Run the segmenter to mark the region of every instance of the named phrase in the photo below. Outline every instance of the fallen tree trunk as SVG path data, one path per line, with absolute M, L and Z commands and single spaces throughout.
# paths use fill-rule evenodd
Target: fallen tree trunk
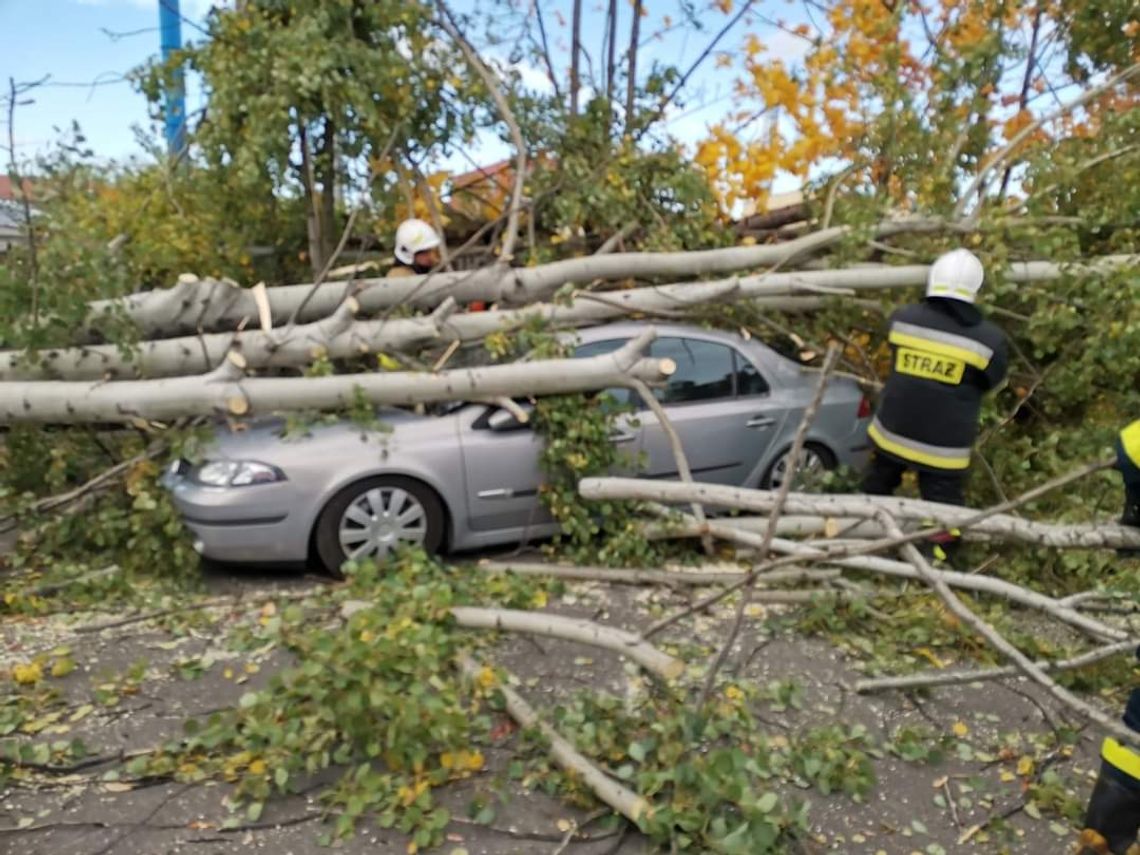
M 459 626 L 474 629 L 494 629 L 539 635 L 576 642 L 606 649 L 626 657 L 667 681 L 674 680 L 684 672 L 685 666 L 683 662 L 658 650 L 635 634 L 587 620 L 540 612 L 505 609 L 469 607 L 453 607 L 449 610 Z
M 599 800 L 634 823 L 638 822 L 650 806 L 646 800 L 609 777 L 574 748 L 572 744 L 539 717 L 535 711 L 521 696 L 505 683 L 496 686 L 503 696 L 508 713 L 524 729 L 537 728 L 549 742 L 551 755 L 562 768 L 574 775 L 589 787 Z M 459 657 L 459 664 L 463 674 L 471 681 L 476 681 L 482 669 L 472 658 L 464 654 Z
M 774 311 L 807 311 L 826 305 L 828 293 L 834 298 L 862 290 L 902 288 L 923 285 L 929 268 L 925 264 L 871 269 L 861 268 L 773 273 L 694 283 L 680 283 L 615 291 L 580 293 L 567 303 L 540 303 L 517 309 L 452 314 L 453 301 L 445 301 L 429 316 L 352 322 L 352 309 L 382 310 L 391 284 L 412 279 L 377 280 L 348 301 L 353 285 L 328 283 L 335 300 L 310 302 L 301 319 L 326 318 L 282 331 L 246 330 L 240 333 L 199 333 L 143 342 L 130 348 L 102 345 L 47 350 L 29 354 L 17 351 L 0 352 L 0 380 L 61 378 L 66 379 L 94 379 L 124 376 L 170 376 L 205 372 L 216 367 L 236 342 L 251 368 L 295 366 L 311 363 L 315 349 L 337 360 L 374 352 L 403 352 L 418 349 L 436 340 L 468 342 L 540 321 L 553 328 L 580 327 L 630 315 L 674 316 L 698 304 L 747 300 Z M 1048 261 L 1013 264 L 1004 275 L 1013 282 L 1053 280 L 1069 269 Z M 242 312 L 221 315 L 202 326 L 203 330 L 259 316 L 251 292 L 227 283 L 226 300 L 242 300 Z M 190 332 L 174 321 L 169 325 L 142 326 L 144 335 L 169 335 Z M 1131 257 L 1111 256 L 1089 261 L 1088 270 L 1127 263 Z M 205 301 L 217 299 L 217 288 L 207 290 Z M 273 310 L 275 323 L 290 316 Z M 271 299 L 275 293 L 301 285 L 267 290 Z
M 676 369 L 671 361 L 639 357 L 656 334 L 652 328 L 611 354 L 583 359 L 549 360 L 427 374 L 403 372 L 300 378 L 242 378 L 243 361 L 238 353 L 232 351 L 222 366 L 209 374 L 190 377 L 95 384 L 62 381 L 12 382 L 0 386 L 0 425 L 21 422 L 73 423 L 150 421 L 213 413 L 242 417 L 275 411 L 304 409 L 325 410 L 345 408 L 362 399 L 370 403 L 397 405 L 506 396 L 559 394 L 630 385 L 632 379 L 659 383 Z
M 350 283 L 303 284 L 270 288 L 267 292 L 271 316 L 275 325 L 291 319 L 300 307 L 305 310 L 294 320 L 306 321 L 329 316 L 346 297 L 356 292 L 366 312 L 402 305 L 429 307 L 442 303 L 449 296 L 460 302 L 472 301 L 525 303 L 544 298 L 565 285 L 634 277 L 699 276 L 786 263 L 832 246 L 852 233 L 848 227 L 833 227 L 784 243 L 687 252 L 647 253 L 615 253 L 569 259 L 529 268 L 515 268 L 499 264 L 469 272 L 439 273 L 393 279 L 368 279 Z M 244 318 L 259 317 L 253 293 L 228 280 L 206 279 L 185 274 L 173 288 L 91 303 L 88 326 L 109 315 L 124 315 L 134 321 L 145 338 L 235 327 Z M 870 232 L 880 238 L 902 233 L 939 231 L 954 228 L 940 220 L 915 218 L 882 223 Z
M 738 509 L 759 513 L 770 511 L 775 501 L 775 492 L 703 483 L 689 485 L 678 482 L 624 478 L 586 478 L 580 482 L 580 493 L 585 498 L 597 500 L 622 499 L 676 503 L 699 501 L 704 505 Z M 973 509 L 897 497 L 853 495 L 790 494 L 786 507 L 791 514 L 830 517 L 872 518 L 877 511 L 885 511 L 897 519 L 949 527 L 960 527 L 979 512 Z M 1059 548 L 1117 549 L 1122 548 L 1140 548 L 1140 530 L 1107 522 L 1100 524 L 1054 524 L 1033 521 L 999 513 L 977 523 L 971 530 L 993 538 Z
M 91 345 L 30 352 L 0 351 L 0 381 L 52 379 L 82 380 L 173 376 L 204 373 L 217 367 L 232 347 L 239 347 L 250 369 L 297 367 L 312 363 L 319 353 L 338 360 L 376 353 L 415 352 L 435 342 L 476 342 L 495 332 L 511 331 L 537 321 L 556 329 L 585 326 L 634 314 L 670 317 L 692 301 L 671 295 L 685 288 L 701 288 L 705 303 L 736 299 L 742 294 L 731 281 L 707 289 L 702 285 L 636 289 L 606 294 L 583 294 L 566 305 L 541 303 L 521 309 L 452 314 L 456 303 L 449 299 L 429 315 L 381 320 L 353 320 L 349 301 L 328 318 L 282 330 L 247 329 L 241 332 L 210 333 L 144 341 L 126 348 L 111 344 Z M 823 307 L 829 298 L 811 297 L 757 298 L 756 305 L 776 311 L 810 311 Z

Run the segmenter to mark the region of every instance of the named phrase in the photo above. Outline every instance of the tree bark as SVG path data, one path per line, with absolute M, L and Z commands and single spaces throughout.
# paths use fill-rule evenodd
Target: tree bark
M 682 503 L 698 501 L 706 506 L 723 507 L 762 513 L 770 511 L 776 501 L 774 492 L 700 483 L 689 485 L 678 482 L 620 478 L 586 478 L 580 484 L 580 495 L 591 500 L 626 499 Z M 1038 522 L 1000 513 L 980 522 L 970 530 L 993 538 L 1055 548 L 1098 549 L 1140 548 L 1140 530 L 1107 522 L 1092 524 L 1059 524 Z M 852 495 L 790 494 L 786 507 L 789 514 L 835 517 L 873 518 L 878 511 L 886 511 L 896 518 L 913 522 L 933 521 L 937 526 L 960 527 L 978 512 L 973 509 L 897 497 Z
M 484 399 L 503 396 L 559 394 L 630 385 L 631 378 L 658 383 L 674 371 L 672 361 L 640 358 L 655 332 L 651 329 L 612 354 L 582 359 L 551 360 L 426 374 L 406 372 L 302 378 L 267 378 L 243 379 L 244 360 L 234 350 L 218 369 L 208 374 L 188 377 L 93 384 L 78 382 L 15 382 L 4 385 L 0 407 L 0 425 L 21 422 L 73 423 L 96 422 L 123 423 L 216 413 L 239 417 L 281 410 L 311 409 L 328 410 L 348 407 L 361 396 L 372 404 L 403 405 L 461 399 Z

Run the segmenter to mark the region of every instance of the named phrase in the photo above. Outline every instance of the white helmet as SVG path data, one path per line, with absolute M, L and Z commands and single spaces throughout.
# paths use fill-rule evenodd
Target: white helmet
M 419 219 L 409 219 L 402 222 L 396 230 L 394 254 L 398 261 L 407 265 L 413 265 L 415 253 L 440 247 L 441 242 L 440 237 L 429 224 Z
M 929 269 L 926 292 L 927 297 L 942 297 L 961 301 L 972 304 L 983 283 L 984 277 L 984 269 L 980 260 L 970 251 L 960 248 L 944 254 L 937 259 Z

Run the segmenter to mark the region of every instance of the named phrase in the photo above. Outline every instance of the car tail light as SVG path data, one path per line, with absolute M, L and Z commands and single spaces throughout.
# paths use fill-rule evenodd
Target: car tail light
M 872 409 L 870 401 L 866 395 L 862 395 L 859 404 L 857 414 L 857 418 L 862 419 L 870 418 L 872 414 Z

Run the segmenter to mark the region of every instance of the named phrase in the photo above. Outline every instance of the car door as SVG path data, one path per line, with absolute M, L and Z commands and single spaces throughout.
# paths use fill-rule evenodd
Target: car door
M 530 425 L 502 418 L 503 410 L 488 408 L 461 425 L 469 526 L 474 531 L 487 531 L 511 528 L 528 528 L 552 522 L 552 518 L 539 499 L 539 485 L 544 481 L 539 462 L 543 441 Z M 629 465 L 623 465 L 616 474 L 631 473 L 640 448 L 641 432 L 636 419 L 621 413 L 616 419 L 612 440 L 628 453 Z M 574 353 L 577 358 L 600 355 L 619 348 L 627 340 L 616 339 L 583 344 Z M 628 389 L 606 390 L 620 405 L 628 401 Z
M 552 521 L 550 516 L 538 498 L 538 489 L 542 479 L 539 461 L 542 445 L 541 439 L 529 425 L 505 420 L 494 421 L 495 415 L 506 412 L 489 406 L 461 425 L 461 430 L 469 527 L 475 532 L 538 525 Z
M 788 414 L 787 404 L 779 390 L 773 388 L 760 369 L 743 352 L 722 342 L 692 337 L 660 337 L 650 345 L 652 357 L 672 359 L 677 367 L 665 385 L 654 392 L 680 439 L 695 480 L 738 485 L 749 484 L 759 463 L 768 453 Z M 641 446 L 649 477 L 671 479 L 680 477 L 670 441 L 653 411 L 641 411 Z

